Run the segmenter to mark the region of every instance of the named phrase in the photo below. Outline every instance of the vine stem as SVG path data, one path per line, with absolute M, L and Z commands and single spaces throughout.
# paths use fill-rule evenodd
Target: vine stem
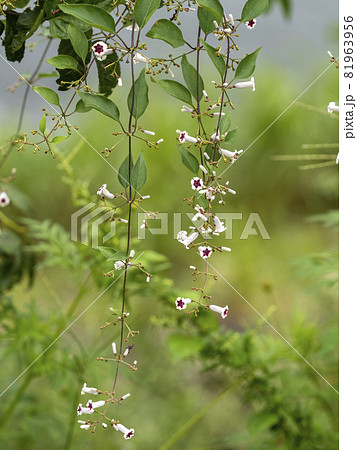
M 18 137 L 21 129 L 25 110 L 30 89 L 40 69 L 48 51 L 52 41 L 52 38 L 49 38 L 45 48 L 35 69 L 32 75 L 29 80 L 27 80 L 25 91 L 22 102 L 20 112 L 19 120 L 15 136 Z M 1 169 L 10 155 L 15 145 L 14 141 L 10 145 L 8 150 L 0 162 L 0 169 Z

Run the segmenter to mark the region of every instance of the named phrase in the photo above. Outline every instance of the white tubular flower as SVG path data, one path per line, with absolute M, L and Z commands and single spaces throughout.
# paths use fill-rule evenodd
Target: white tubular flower
M 96 409 L 105 405 L 106 402 L 103 400 L 98 401 L 96 402 L 92 402 L 92 400 L 89 400 L 86 405 L 86 408 L 93 412 Z
M 141 199 L 142 200 L 149 199 L 150 197 L 150 195 L 144 195 L 146 196 L 142 196 Z
M 198 248 L 200 256 L 204 259 L 206 259 L 211 256 L 212 252 L 212 248 L 208 246 L 199 246 Z
M 177 240 L 182 243 L 187 239 L 187 232 L 183 230 L 182 230 L 178 232 L 177 236 Z
M 107 427 L 107 424 L 103 422 L 101 424 L 104 429 L 108 428 Z
M 125 264 L 124 262 L 120 260 L 121 261 L 115 261 L 114 266 L 115 270 L 119 270 L 126 265 Z
M 254 29 L 255 25 L 256 25 L 257 21 L 256 19 L 250 19 L 252 20 L 248 21 L 245 23 L 247 28 L 251 30 Z
M 87 414 L 91 414 L 95 411 L 87 407 L 83 407 L 81 403 L 80 403 L 77 408 L 77 415 Z
M 133 259 L 133 258 L 135 255 L 135 251 L 133 250 L 131 250 L 129 255 L 129 259 Z
M 194 110 L 193 109 L 188 107 L 185 105 L 183 105 L 181 109 L 181 112 L 187 112 L 192 113 Z
M 196 143 L 198 142 L 197 139 L 191 136 L 190 137 L 186 131 L 175 130 L 179 135 L 179 142 L 182 143 L 188 142 L 191 143 Z
M 143 133 L 154 136 L 155 134 L 155 132 L 147 130 L 141 130 Z
M 233 195 L 237 194 L 236 193 L 236 191 L 229 188 L 228 187 L 227 192 L 228 192 L 232 194 Z
M 149 276 L 147 276 L 146 281 L 146 282 L 150 282 L 151 277 Z
M 227 317 L 229 308 L 228 309 L 228 305 L 227 305 L 223 308 L 216 305 L 209 305 L 209 308 L 213 311 L 219 313 L 223 319 Z
M 339 164 L 339 154 L 338 152 L 336 159 L 336 164 Z
M 240 153 L 236 150 L 234 152 L 227 150 L 219 148 L 219 152 L 222 156 L 226 157 L 232 161 L 236 160 L 238 157 Z
M 161 138 L 162 139 L 159 139 L 156 143 L 156 145 L 162 144 L 161 143 L 165 140 Z
M 98 395 L 98 389 L 93 387 L 87 387 L 87 385 L 85 382 L 84 384 L 81 391 L 81 395 L 87 394 Z
M 216 141 L 220 140 L 220 133 L 219 130 L 217 134 L 216 132 L 211 135 L 210 140 Z
M 123 78 L 119 77 L 117 83 L 119 87 L 122 87 L 123 84 L 122 79 Z
M 123 437 L 126 439 L 131 439 L 134 435 L 134 430 L 133 428 L 129 429 L 124 426 L 125 425 L 119 424 L 113 424 L 113 428 L 117 431 L 121 431 L 123 433 Z
M 208 160 L 210 160 L 210 156 L 205 152 L 204 153 L 204 157 Z
M 206 91 L 204 90 L 202 90 L 202 92 L 205 98 L 208 99 L 208 95 Z
M 110 193 L 107 188 L 107 184 L 104 184 L 98 189 L 97 194 L 98 195 L 102 196 L 100 197 L 102 198 L 106 197 L 110 199 L 112 199 L 114 198 L 114 194 Z
M 133 25 L 130 25 L 126 27 L 127 30 L 132 31 L 133 27 Z M 139 31 L 140 28 L 139 27 L 137 24 L 135 24 L 134 31 Z
M 116 343 L 114 342 L 113 341 L 112 346 L 113 354 L 116 355 L 117 353 Z
M 233 15 L 231 14 L 228 15 L 229 19 L 229 20 L 232 26 L 234 27 L 235 24 Z
M 175 76 L 172 70 L 169 68 L 168 71 L 171 77 L 174 78 Z
M 191 265 L 188 267 L 193 270 L 197 270 L 197 268 L 195 266 Z
M 221 220 L 216 216 L 213 217 L 215 227 L 215 231 L 216 233 L 220 233 L 226 231 L 227 227 L 225 227 L 223 223 L 222 224 Z
M 187 232 L 183 230 L 177 234 L 177 240 L 181 243 L 187 248 L 199 235 L 199 233 L 198 232 L 194 232 L 192 233 L 188 236 Z
M 132 394 L 128 393 L 126 394 L 123 396 L 122 396 L 120 400 L 124 400 L 129 397 L 130 397 L 130 395 Z
M 148 61 L 148 58 L 147 58 L 143 55 L 139 53 L 136 53 L 133 58 L 134 65 L 135 64 L 136 64 L 140 62 L 145 63 L 149 62 Z
M 221 247 L 221 250 L 230 252 L 231 250 L 231 248 L 225 247 Z
M 238 89 L 243 88 L 252 88 L 252 91 L 255 91 L 255 84 L 254 77 L 251 77 L 251 80 L 247 82 L 239 82 L 234 85 L 234 87 Z
M 192 302 L 192 300 L 188 298 L 186 298 L 178 297 L 175 303 L 176 305 L 176 309 L 177 309 L 181 310 L 186 309 L 187 305 Z
M 335 102 L 330 102 L 327 108 L 328 113 L 332 114 L 334 112 L 339 112 L 339 107 L 338 105 L 337 107 Z
M 2 191 L 1 193 L 0 191 L 0 207 L 5 207 L 9 205 L 10 204 L 10 200 L 6 192 Z
M 199 219 L 204 220 L 202 221 L 206 221 L 209 219 L 206 216 L 199 212 L 193 216 L 192 221 L 194 222 L 198 220 Z
M 88 430 L 89 429 L 91 425 L 86 423 L 81 425 L 80 424 L 80 428 L 86 430 Z
M 107 55 L 113 53 L 113 49 L 109 49 L 107 44 L 105 42 L 99 41 L 92 46 L 92 50 L 94 53 L 97 60 L 102 61 L 106 59 Z
M 193 190 L 200 190 L 205 188 L 203 183 L 202 179 L 198 177 L 195 177 L 191 179 L 191 185 Z
M 202 171 L 203 173 L 208 174 L 208 172 L 206 168 L 202 165 L 199 165 L 199 167 Z

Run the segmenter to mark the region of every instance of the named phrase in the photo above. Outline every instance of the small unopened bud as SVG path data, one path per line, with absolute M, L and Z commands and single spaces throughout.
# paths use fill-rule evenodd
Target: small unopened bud
M 202 165 L 199 166 L 199 167 L 202 171 L 203 172 L 206 174 L 208 174 L 208 172 L 206 168 Z
M 116 343 L 114 341 L 112 344 L 112 349 L 115 356 L 117 353 Z
M 161 144 L 164 140 L 165 139 L 160 138 L 162 139 L 159 139 L 156 143 L 157 145 Z

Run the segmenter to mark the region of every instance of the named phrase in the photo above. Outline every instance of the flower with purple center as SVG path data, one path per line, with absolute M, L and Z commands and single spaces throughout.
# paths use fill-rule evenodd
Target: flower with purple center
M 209 308 L 213 311 L 219 313 L 223 319 L 227 317 L 229 308 L 227 304 L 224 308 L 216 305 L 209 305 Z
M 177 309 L 181 310 L 186 309 L 187 305 L 188 304 L 192 302 L 192 300 L 188 298 L 186 298 L 178 297 L 175 303 L 176 303 L 176 309 Z
M 102 196 L 100 197 L 102 198 L 106 197 L 110 199 L 112 199 L 114 198 L 114 194 L 110 193 L 107 188 L 107 184 L 104 184 L 98 189 L 97 194 L 98 195 Z
M 199 246 L 198 248 L 200 256 L 204 259 L 206 259 L 211 256 L 212 252 L 212 248 L 208 246 Z
M 191 136 L 185 131 L 176 130 L 176 131 L 179 135 L 179 139 L 178 137 L 180 143 L 186 143 L 184 142 L 194 143 L 194 144 L 198 142 L 197 139 Z
M 83 407 L 81 403 L 80 403 L 77 408 L 77 415 L 87 414 L 91 414 L 95 411 L 94 410 L 87 407 Z
M 112 49 L 108 49 L 108 45 L 104 42 L 102 41 L 98 41 L 100 42 L 96 42 L 92 47 L 92 50 L 94 53 L 97 60 L 102 61 L 106 59 L 107 55 L 113 53 L 113 51 Z
M 105 405 L 105 401 L 103 400 L 99 400 L 101 401 L 94 402 L 91 400 L 89 400 L 86 405 L 86 406 L 89 410 L 93 412 L 96 409 Z
M 113 424 L 113 428 L 117 431 L 121 431 L 123 433 L 123 437 L 126 439 L 131 439 L 134 435 L 134 430 L 133 428 L 129 429 L 123 425 L 121 424 Z
M 256 25 L 257 21 L 256 19 L 252 19 L 250 20 L 245 23 L 247 28 L 250 29 L 254 29 L 255 25 Z
M 191 179 L 191 185 L 193 190 L 200 190 L 205 188 L 202 179 L 198 177 L 195 177 Z
M 0 207 L 5 207 L 9 205 L 10 201 L 10 200 L 6 192 L 2 191 L 1 193 L 0 191 Z

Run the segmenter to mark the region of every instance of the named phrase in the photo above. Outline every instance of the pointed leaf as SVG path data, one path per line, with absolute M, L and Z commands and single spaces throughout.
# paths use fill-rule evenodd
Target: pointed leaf
M 256 65 L 256 61 L 258 54 L 261 49 L 261 47 L 260 47 L 252 53 L 245 56 L 238 65 L 235 74 L 235 78 L 240 79 L 246 78 L 250 77 L 253 73 L 255 69 Z
M 136 0 L 134 8 L 134 17 L 137 24 L 142 29 L 148 21 L 152 15 L 160 6 L 161 0 Z
M 72 69 L 77 70 L 78 68 L 78 63 L 74 57 L 67 55 L 59 55 L 54 57 L 53 57 L 46 60 L 46 62 L 58 69 Z
M 148 95 L 148 87 L 145 78 L 145 69 L 143 69 L 134 84 L 134 104 L 132 109 L 132 104 L 133 88 L 131 88 L 127 99 L 127 103 L 129 111 L 133 110 L 133 116 L 137 119 L 141 117 L 144 113 L 147 107 L 149 102 Z
M 98 75 L 99 84 L 98 91 L 103 94 L 108 97 L 112 92 L 114 88 L 118 85 L 118 78 L 121 74 L 121 70 L 119 61 L 117 53 L 113 53 L 108 55 L 105 61 L 96 60 Z
M 166 92 L 173 97 L 178 99 L 192 106 L 193 106 L 192 98 L 190 93 L 186 87 L 180 83 L 173 80 L 155 80 L 151 80 L 157 83 L 156 84 Z
M 92 107 L 88 107 L 84 106 L 84 103 L 82 99 L 80 99 L 77 103 L 75 108 L 75 112 L 78 113 L 86 113 L 92 110 L 93 109 Z
M 121 185 L 125 188 L 129 187 L 129 157 L 128 155 L 121 165 L 118 171 L 118 179 Z M 133 168 L 133 162 L 131 159 L 131 172 Z
M 39 126 L 39 131 L 42 131 L 40 132 L 45 133 L 46 129 L 46 115 L 44 114 L 40 121 Z
M 51 141 L 51 143 L 57 144 L 62 142 L 67 139 L 68 136 L 55 136 Z
M 67 5 L 57 5 L 61 10 L 67 14 L 71 15 L 92 26 L 107 32 L 115 33 L 115 22 L 113 17 L 109 13 L 102 9 L 98 7 L 93 5 L 83 4 L 69 4 Z
M 213 22 L 216 18 L 215 15 L 210 12 L 206 9 L 202 8 L 198 8 L 197 12 L 197 16 L 199 21 L 200 26 L 205 34 L 208 35 L 214 31 L 215 30 L 215 26 Z
M 104 256 L 108 259 L 109 258 L 116 253 L 117 253 L 117 250 L 113 248 L 109 247 L 101 246 L 99 246 L 98 249 L 102 254 Z
M 60 106 L 59 96 L 56 92 L 49 88 L 40 86 L 37 86 L 32 88 L 34 92 L 38 93 L 40 95 L 48 102 L 55 105 Z
M 131 179 L 131 183 L 132 187 L 136 190 L 138 190 L 142 187 L 143 187 L 147 180 L 147 169 L 144 156 L 142 152 L 138 158 L 133 169 Z
M 108 256 L 107 261 L 113 261 L 124 260 L 126 259 L 126 255 L 125 252 L 121 251 L 119 251 L 113 254 L 109 257 Z
M 220 0 L 197 0 L 197 4 L 215 16 L 215 21 L 216 19 L 219 23 L 221 21 L 223 14 L 223 8 L 219 1 Z
M 206 50 L 208 55 L 220 74 L 222 78 L 223 79 L 226 69 L 226 64 L 224 59 L 222 55 L 218 53 L 217 52 L 216 48 L 215 48 L 207 43 L 201 39 L 202 44 Z
M 240 20 L 243 22 L 247 22 L 248 21 L 256 18 L 268 9 L 269 5 L 269 0 L 248 0 L 245 4 L 242 11 L 242 15 Z
M 224 140 L 224 144 L 235 146 L 236 146 L 238 137 L 238 128 L 235 128 L 228 132 L 228 133 Z
M 196 101 L 197 99 L 197 72 L 196 68 L 191 65 L 188 61 L 186 56 L 184 55 L 181 60 L 182 71 L 185 82 L 188 89 L 193 96 Z M 204 84 L 201 76 L 199 74 L 198 79 L 199 80 L 198 87 L 198 97 L 200 101 L 203 95 Z
M 158 39 L 162 40 L 170 45 L 175 48 L 179 47 L 185 44 L 182 33 L 179 27 L 169 20 L 167 19 L 161 19 L 156 21 L 152 27 L 146 35 L 148 37 L 154 39 Z
M 177 146 L 181 157 L 182 162 L 189 170 L 195 174 L 197 174 L 199 169 L 199 163 L 196 157 L 188 151 L 185 147 L 181 146 Z
M 78 94 L 84 102 L 84 106 L 88 108 L 92 108 L 97 110 L 103 114 L 111 118 L 116 121 L 120 120 L 119 119 L 119 111 L 115 103 L 109 99 L 101 95 L 86 93 L 77 91 Z
M 85 60 L 88 52 L 88 41 L 85 35 L 81 30 L 71 23 L 68 26 L 68 35 L 72 45 L 77 55 L 84 60 Z
M 220 122 L 219 127 L 220 133 L 221 135 L 229 131 L 231 124 L 231 114 L 229 113 L 224 116 L 222 116 Z

